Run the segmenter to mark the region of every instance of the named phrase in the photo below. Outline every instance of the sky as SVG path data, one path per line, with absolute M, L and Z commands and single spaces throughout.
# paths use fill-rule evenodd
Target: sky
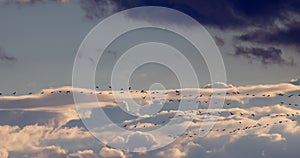
M 228 83 L 236 85 L 243 85 L 273 83 L 287 82 L 293 79 L 299 78 L 299 35 L 299 12 L 296 8 L 298 1 L 277 1 L 273 3 L 256 1 L 246 2 L 228 1 L 224 0 L 216 2 L 190 1 L 185 2 L 175 1 L 158 2 L 154 1 L 107 1 L 103 0 L 95 1 L 89 0 L 85 1 L 71 0 L 67 1 L 35 0 L 1 0 L 0 11 L 1 26 L 0 31 L 0 55 L 1 87 L 2 92 L 20 91 L 20 93 L 26 90 L 37 92 L 43 88 L 64 86 L 72 84 L 72 70 L 77 51 L 84 38 L 92 28 L 104 18 L 118 11 L 133 7 L 151 5 L 168 7 L 179 10 L 195 19 L 206 28 L 217 43 L 222 54 L 226 70 Z M 162 67 L 146 65 L 133 74 L 135 88 L 140 89 L 147 88 L 146 84 L 158 81 L 165 82 L 173 78 L 170 72 L 164 71 Z M 181 52 L 196 63 L 195 68 L 198 74 L 200 86 L 210 83 L 207 73 L 206 63 L 199 57 L 195 58 L 188 52 Z M 109 71 L 110 64 L 97 69 L 97 84 L 101 84 L 104 90 L 109 84 L 109 78 L 102 72 Z M 193 27 L 188 24 L 181 25 L 174 17 L 165 23 L 177 23 L 181 28 L 192 31 Z M 116 61 L 116 55 L 107 53 L 107 63 Z M 166 88 L 177 88 L 176 80 L 166 84 Z M 129 19 L 141 21 L 141 17 L 133 16 Z M 160 77 L 162 73 L 171 75 L 165 75 L 167 79 Z M 150 22 L 160 21 L 156 18 Z M 146 74 L 154 77 L 145 77 Z M 123 52 L 117 52 L 120 56 Z
M 249 1 L 229 0 L 166 0 L 162 1 L 150 0 L 0 0 L 0 148 L 0 157 L 9 158 L 31 157 L 36 158 L 60 157 L 65 158 L 106 158 L 110 157 L 127 158 L 149 157 L 153 158 L 185 158 L 202 157 L 213 158 L 268 157 L 272 158 L 291 157 L 299 157 L 300 119 L 300 44 L 300 2 L 296 0 L 253 0 Z M 75 60 L 83 56 L 76 56 L 81 44 L 91 30 L 108 17 L 120 11 L 140 6 L 157 6 L 175 9 L 193 18 L 206 28 L 220 51 L 224 62 L 227 82 L 210 83 L 211 75 L 203 57 L 196 52 L 194 48 L 176 35 L 165 30 L 147 29 L 135 30 L 115 40 L 105 51 L 98 63 L 92 58 L 88 59 L 91 65 L 96 65 L 95 79 L 96 91 L 82 87 L 72 87 L 72 73 Z M 109 88 L 113 68 L 129 47 L 144 41 L 157 39 L 159 41 L 172 41 L 195 70 L 199 85 L 194 87 L 191 78 L 191 86 L 180 87 L 180 82 L 173 70 L 163 65 L 151 63 L 140 66 L 134 71 L 129 80 L 131 91 L 127 91 L 129 87 L 114 91 Z M 129 14 L 118 20 L 138 24 L 156 24 L 165 27 L 173 27 L 181 31 L 197 35 L 196 26 L 181 18 L 162 13 L 153 13 L 156 18 L 148 18 L 149 11 L 145 10 L 139 14 Z M 135 60 L 141 54 L 150 58 L 165 58 L 179 65 L 183 63 L 183 58 L 173 55 L 176 50 L 164 45 L 153 44 L 136 46 L 128 51 L 134 57 L 126 62 Z M 123 76 L 128 70 L 122 70 L 117 78 L 125 82 Z M 100 42 L 110 35 L 97 37 L 94 43 Z M 111 31 L 117 30 L 120 26 L 110 26 Z M 179 67 L 180 72 L 190 72 L 183 67 Z M 198 137 L 199 132 L 206 133 L 205 137 Z M 211 88 L 216 86 L 217 88 L 214 94 Z M 112 122 L 105 120 L 107 114 Z M 179 133 L 186 128 L 185 132 Z M 213 124 L 212 129 L 208 129 Z

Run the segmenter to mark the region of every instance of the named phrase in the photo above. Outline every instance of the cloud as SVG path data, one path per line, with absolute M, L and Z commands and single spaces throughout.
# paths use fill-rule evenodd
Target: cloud
M 163 158 L 167 157 L 178 158 L 182 158 L 186 157 L 186 153 L 182 152 L 177 148 L 172 148 L 162 151 L 158 152 L 157 154 L 158 156 Z
M 93 150 L 84 150 L 82 151 L 78 151 L 75 153 L 70 154 L 70 158 L 100 158 L 98 154 L 97 156 L 96 152 L 95 154 Z
M 293 138 L 300 135 L 299 118 L 300 109 L 296 105 L 300 100 L 300 92 L 298 84 L 286 83 L 267 85 L 236 86 L 219 83 L 222 89 L 217 89 L 216 91 L 226 88 L 227 95 L 223 109 L 213 109 L 206 111 L 211 93 L 210 87 L 195 89 L 182 89 L 181 94 L 197 94 L 198 97 L 191 95 L 179 96 L 175 90 L 167 90 L 163 93 L 167 101 L 164 105 L 158 97 L 151 101 L 151 97 L 141 98 L 150 93 L 141 93 L 134 91 L 131 95 L 135 101 L 144 105 L 136 111 L 140 114 L 136 116 L 127 115 L 118 105 L 124 106 L 129 103 L 127 99 L 116 103 L 109 91 L 102 91 L 97 93 L 98 97 L 105 101 L 98 106 L 88 101 L 88 96 L 92 96 L 93 90 L 75 89 L 69 93 L 70 87 L 64 87 L 53 89 L 43 90 L 44 94 L 36 94 L 21 96 L 0 96 L 2 113 L 0 119 L 3 124 L 0 128 L 0 150 L 4 154 L 20 154 L 16 157 L 22 157 L 26 154 L 30 157 L 51 157 L 51 155 L 74 158 L 87 157 L 126 157 L 130 158 L 147 157 L 195 157 L 241 157 L 239 151 L 232 148 L 246 150 L 247 146 L 258 144 L 269 145 L 279 144 L 272 150 L 278 150 L 287 145 L 290 153 L 297 153 L 297 149 L 293 149 Z M 131 150 L 139 151 L 138 153 L 126 154 L 120 150 L 104 147 L 85 129 L 83 124 L 74 113 L 74 106 L 71 93 L 79 93 L 87 99 L 82 107 L 90 110 L 89 115 L 84 115 L 84 120 L 93 119 L 98 122 L 99 108 L 103 108 L 118 126 L 137 131 L 132 134 L 117 133 L 111 124 L 100 126 L 107 132 L 103 134 L 108 141 L 111 136 L 113 145 L 127 148 Z M 157 146 L 165 141 L 163 135 L 172 135 L 172 130 L 177 130 L 186 124 L 192 115 L 194 118 L 191 126 L 183 135 L 174 136 L 176 141 L 164 148 L 149 152 L 145 151 Z M 202 122 L 207 113 L 217 116 L 216 124 L 210 133 L 202 139 L 196 136 L 205 124 L 211 124 L 211 122 Z M 184 108 L 178 111 L 179 98 L 186 101 L 198 99 L 200 104 L 197 111 L 189 108 Z M 171 119 L 176 122 L 169 125 L 170 129 L 164 133 L 152 135 L 143 131 L 159 128 Z M 267 155 L 271 153 L 271 148 L 260 147 L 251 149 L 254 154 L 248 153 L 253 157 L 263 153 Z M 143 112 L 158 106 L 157 113 L 149 113 Z M 178 112 L 182 116 L 175 118 L 174 115 Z M 241 130 L 246 127 L 251 129 Z M 117 94 L 124 94 L 116 91 Z M 85 142 L 86 138 L 90 140 Z M 243 142 L 249 140 L 249 143 Z
M 105 147 L 101 149 L 99 154 L 100 154 L 101 157 L 108 158 L 126 158 L 126 157 L 122 151 L 120 150 L 115 149 L 106 147 Z
M 235 49 L 235 53 L 232 55 L 237 56 L 242 56 L 248 58 L 250 61 L 251 63 L 251 60 L 259 60 L 263 65 L 271 64 L 290 65 L 291 66 L 295 64 L 293 61 L 286 61 L 282 56 L 283 52 L 279 49 L 272 47 L 267 48 L 251 47 L 246 47 L 236 46 Z
M 214 39 L 217 45 L 220 46 L 224 46 L 225 42 L 221 37 L 215 36 L 214 35 Z
M 65 158 L 67 155 L 67 151 L 63 149 L 60 147 L 55 146 L 52 146 L 48 147 L 44 149 L 38 154 L 33 158 L 50 158 L 52 157 L 55 158 L 53 157 L 58 158 Z
M 2 48 L 0 48 L 0 61 L 9 62 L 16 62 L 17 60 L 17 58 L 13 56 L 8 55 L 4 49 Z
M 300 39 L 300 21 L 295 21 L 288 24 L 284 24 L 283 23 L 284 27 L 280 27 L 276 26 L 272 29 L 260 29 L 237 36 L 237 40 L 238 39 L 242 41 L 247 41 L 255 43 L 273 44 L 286 45 L 290 46 L 290 45 L 294 46 L 299 47 Z
M 300 79 L 292 79 L 289 83 L 296 85 L 300 85 Z
M 0 157 L 3 158 L 8 158 L 9 154 L 7 150 L 5 149 L 0 149 Z
M 270 2 L 268 1 L 261 1 L 257 0 L 251 1 L 238 1 L 220 0 L 204 1 L 192 0 L 188 1 L 172 0 L 159 1 L 153 0 L 125 0 L 121 1 L 117 0 L 110 1 L 116 6 L 116 11 L 142 6 L 159 6 L 171 8 L 176 9 L 187 14 L 191 16 L 203 24 L 217 27 L 222 28 L 233 28 L 242 27 L 250 25 L 262 26 L 266 24 L 273 24 L 276 19 L 285 17 L 286 13 L 291 12 L 295 14 L 299 13 L 296 6 L 299 6 L 299 2 L 295 0 L 286 1 L 282 0 L 278 0 Z M 108 2 L 105 0 L 86 0 L 85 5 L 90 7 L 83 7 L 87 14 L 93 17 L 102 17 L 101 10 L 101 6 L 104 5 L 105 6 Z M 155 19 L 159 21 L 159 16 Z M 99 8 L 94 6 L 100 6 Z M 170 18 L 174 20 L 176 19 Z
M 217 88 L 234 88 L 234 86 L 233 85 L 220 82 L 217 82 L 213 84 L 209 84 L 203 87 L 203 88 L 207 89 L 211 89 L 212 87 Z
M 79 3 L 80 3 L 80 7 L 86 12 L 86 17 L 90 19 L 92 19 L 96 17 L 99 18 L 97 17 L 103 18 L 110 15 L 114 13 L 119 9 L 118 6 L 115 1 L 107 0 L 80 0 Z
M 298 8 L 300 5 L 299 1 L 295 0 L 283 1 L 285 0 L 265 1 L 254 0 L 252 1 L 243 1 L 217 0 L 206 1 L 192 0 L 189 1 L 173 0 L 158 1 L 154 0 L 93 0 L 80 0 L 81 7 L 86 13 L 86 17 L 91 18 L 103 18 L 103 17 L 118 11 L 135 7 L 146 6 L 161 6 L 175 9 L 185 13 L 191 16 L 201 23 L 207 25 L 225 29 L 228 28 L 235 28 L 249 26 L 258 26 L 271 25 L 278 19 L 285 19 L 287 14 L 287 13 L 294 14 L 299 14 Z M 19 3 L 31 3 L 48 1 L 61 2 L 67 2 L 70 0 L 15 0 Z M 174 17 L 169 21 L 176 20 Z M 155 19 L 159 21 L 159 16 Z
M 20 3 L 31 3 L 42 2 L 49 1 L 58 2 L 65 3 L 71 1 L 69 0 L 14 0 L 15 2 Z
M 23 151 L 30 152 L 37 152 L 45 150 L 48 151 L 49 149 L 53 150 L 52 146 L 44 145 L 42 145 L 42 142 L 61 139 L 61 140 L 82 139 L 91 137 L 90 133 L 78 128 L 55 128 L 47 126 L 42 126 L 34 125 L 32 126 L 28 125 L 28 126 L 21 128 L 20 128 L 16 126 L 0 126 L 1 131 L 0 135 L 3 139 L 0 140 L 0 149 L 5 148 L 9 151 L 14 151 L 19 152 Z

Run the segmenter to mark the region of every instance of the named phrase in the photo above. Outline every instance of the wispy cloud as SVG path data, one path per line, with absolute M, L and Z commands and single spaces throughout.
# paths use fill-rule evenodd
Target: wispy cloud
M 0 48 L 0 61 L 9 62 L 16 62 L 17 60 L 17 58 L 8 54 L 7 53 L 3 48 Z
M 242 56 L 248 58 L 250 61 L 251 63 L 251 60 L 257 60 L 264 64 L 264 65 L 273 64 L 285 65 L 292 66 L 296 64 L 292 61 L 288 61 L 282 57 L 283 53 L 280 49 L 272 47 L 267 48 L 253 47 L 248 47 L 236 46 L 235 49 L 234 56 Z

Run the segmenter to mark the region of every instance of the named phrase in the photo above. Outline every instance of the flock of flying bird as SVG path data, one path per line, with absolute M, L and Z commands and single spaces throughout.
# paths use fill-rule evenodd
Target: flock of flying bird
M 216 129 L 210 129 L 209 132 L 222 132 L 235 133 L 241 131 L 245 131 L 253 129 L 262 128 L 267 128 L 268 126 L 287 123 L 296 121 L 296 117 L 299 116 L 299 111 L 294 113 L 276 114 L 270 114 L 272 113 L 260 117 L 268 117 L 273 118 L 288 117 L 289 119 L 285 118 L 285 119 L 278 120 L 272 123 L 270 122 L 264 124 L 262 123 L 257 123 L 250 125 L 246 125 L 242 126 L 244 122 L 240 121 L 236 121 L 239 126 L 235 129 L 228 129 L 224 128 Z M 194 116 L 198 116 L 213 115 L 226 117 L 235 116 L 247 117 L 251 118 L 258 117 L 254 112 L 249 114 L 245 113 L 238 113 L 227 111 L 227 114 L 224 114 L 224 112 L 220 112 L 212 113 L 202 110 L 198 109 L 196 110 L 191 110 L 189 116 L 193 115 Z M 148 94 L 154 94 L 161 93 L 158 91 L 152 91 L 150 92 L 146 90 L 132 90 L 130 86 L 128 89 L 121 88 L 119 93 L 123 93 L 127 91 L 131 93 L 141 93 L 141 100 L 147 100 Z M 121 126 L 130 130 L 135 130 L 140 129 L 138 130 L 149 128 L 145 125 L 141 125 L 140 123 L 130 125 L 129 123 L 120 125 Z M 86 94 L 95 94 L 100 95 L 106 93 L 112 95 L 112 91 L 98 91 L 100 86 L 95 86 L 96 90 L 88 92 L 84 91 L 80 91 L 79 93 Z M 226 92 L 226 95 L 242 95 L 250 97 L 255 97 L 259 95 L 255 94 L 249 94 L 251 93 L 242 94 L 237 91 L 235 92 Z M 296 97 L 300 98 L 300 94 L 288 94 L 278 93 L 277 96 L 289 98 Z M 152 124 L 156 127 L 166 124 L 169 120 L 174 118 L 174 114 L 165 120 Z M 71 94 L 73 92 L 70 90 L 58 90 L 56 91 L 51 91 L 47 93 L 51 94 L 56 93 L 63 94 L 63 93 L 67 94 Z M 205 97 L 205 94 L 201 94 L 193 98 L 198 100 L 197 104 L 198 103 L 204 103 L 208 104 L 209 100 L 200 101 L 200 97 Z M 178 99 L 168 99 L 167 102 L 172 103 L 176 102 L 180 102 L 184 97 L 192 97 L 192 95 L 188 95 Z M 191 138 L 197 135 L 197 132 L 186 132 L 184 135 Z M 279 105 L 293 105 L 297 108 L 298 104 L 286 103 L 282 100 Z M 169 92 L 174 94 L 181 97 L 181 90 L 174 90 L 174 92 Z M 264 97 L 268 98 L 272 96 L 269 94 L 261 94 L 260 97 Z M 230 106 L 231 102 L 225 102 L 224 105 Z M 43 90 L 39 95 L 47 94 Z M 187 115 L 184 114 L 180 114 L 179 117 L 183 117 Z M 30 91 L 27 95 L 34 95 Z M 10 93 L 15 96 L 17 92 Z M 164 96 L 169 93 L 164 91 Z M 3 96 L 4 94 L 0 92 L 0 96 Z M 201 129 L 202 133 L 206 129 Z M 169 137 L 176 138 L 174 135 Z M 152 96 L 151 99 L 157 99 Z M 112 89 L 112 87 L 110 86 L 107 88 Z M 213 96 L 210 93 L 209 97 Z

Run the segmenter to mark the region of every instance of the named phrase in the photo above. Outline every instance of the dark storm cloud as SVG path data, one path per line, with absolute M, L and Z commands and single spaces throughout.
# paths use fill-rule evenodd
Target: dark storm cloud
M 0 61 L 9 62 L 16 62 L 17 60 L 17 58 L 9 55 L 6 53 L 4 49 L 0 48 Z
M 267 0 L 263 1 L 259 0 L 250 0 L 246 1 L 232 0 L 212 0 L 208 1 L 204 0 L 190 0 L 186 1 L 178 0 L 166 0 L 162 1 L 152 0 L 111 0 L 109 3 L 115 7 L 116 11 L 118 11 L 130 8 L 142 6 L 159 6 L 172 8 L 183 12 L 191 16 L 203 24 L 225 29 L 229 28 L 246 27 L 250 25 L 259 26 L 263 26 L 267 24 L 273 24 L 275 19 L 281 19 L 286 17 L 286 13 L 291 12 L 297 14 L 300 12 L 297 8 L 300 6 L 300 2 L 296 0 L 292 0 L 288 1 L 284 0 Z M 101 17 L 103 10 L 102 5 L 108 5 L 108 0 L 81 0 L 82 7 L 87 13 L 88 17 Z M 156 20 L 160 20 L 158 16 Z
M 238 39 L 244 41 L 248 41 L 256 43 L 274 44 L 289 45 L 293 45 L 297 47 L 300 47 L 300 22 L 295 23 L 289 24 L 290 25 L 286 28 L 276 28 L 272 30 L 260 30 L 252 32 L 247 33 L 237 37 Z
M 221 37 L 215 36 L 214 37 L 215 43 L 219 46 L 224 46 L 225 42 Z
M 258 60 L 262 62 L 264 64 L 279 64 L 290 65 L 294 65 L 294 62 L 292 61 L 285 61 L 287 60 L 283 59 L 282 54 L 283 54 L 281 50 L 273 47 L 266 48 L 248 47 L 244 47 L 236 46 L 234 55 L 237 56 L 242 56 L 247 58 L 251 60 Z

